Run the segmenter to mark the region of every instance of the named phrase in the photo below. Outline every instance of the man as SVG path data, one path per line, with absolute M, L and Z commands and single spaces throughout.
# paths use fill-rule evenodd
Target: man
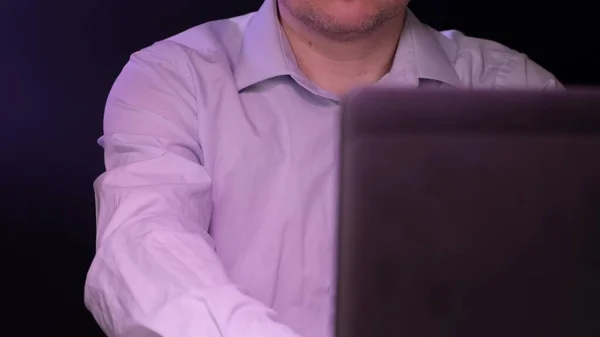
M 119 76 L 109 96 L 105 116 L 103 144 L 107 170 L 94 184 L 97 198 L 98 250 L 89 272 L 85 290 L 85 302 L 108 336 L 215 337 L 323 337 L 332 335 L 333 264 L 336 204 L 337 126 L 340 96 L 355 87 L 373 83 L 409 87 L 557 89 L 560 85 L 553 76 L 523 55 L 493 42 L 467 37 L 458 32 L 440 33 L 421 23 L 406 7 L 408 0 L 267 0 L 257 13 L 201 25 L 134 54 Z

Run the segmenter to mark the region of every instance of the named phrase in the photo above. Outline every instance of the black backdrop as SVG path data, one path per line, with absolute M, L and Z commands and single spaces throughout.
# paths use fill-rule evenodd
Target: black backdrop
M 84 336 L 102 336 L 83 306 L 82 293 L 85 274 L 94 253 L 94 203 L 92 182 L 103 169 L 102 150 L 95 144 L 101 130 L 104 101 L 112 83 L 131 53 L 152 43 L 204 21 L 242 14 L 257 9 L 261 1 L 141 0 L 0 0 L 0 156 L 1 160 L 0 247 L 0 306 L 6 311 L 0 333 L 30 336 L 59 336 L 69 334 Z M 535 1 L 413 0 L 412 8 L 422 20 L 439 29 L 455 28 L 471 35 L 493 39 L 526 53 L 554 73 L 566 84 L 600 84 L 595 48 L 599 39 L 594 21 L 584 17 L 595 12 L 572 3 L 553 4 L 548 1 Z

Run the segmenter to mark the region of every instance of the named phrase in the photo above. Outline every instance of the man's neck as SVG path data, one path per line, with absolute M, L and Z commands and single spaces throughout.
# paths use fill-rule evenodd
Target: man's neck
M 327 38 L 307 28 L 293 18 L 283 5 L 279 9 L 281 23 L 294 53 L 299 67 L 309 79 L 324 89 L 338 95 L 342 95 L 355 87 L 375 83 L 390 70 L 399 38 L 404 22 L 404 15 L 400 15 L 396 18 L 388 22 L 377 31 L 364 37 L 342 41 Z

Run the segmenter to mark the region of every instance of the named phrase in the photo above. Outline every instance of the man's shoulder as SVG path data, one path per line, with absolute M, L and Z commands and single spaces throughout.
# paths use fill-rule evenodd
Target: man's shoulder
M 436 31 L 431 29 L 433 35 L 444 51 L 454 68 L 462 83 L 474 88 L 493 88 L 504 89 L 517 88 L 548 89 L 562 86 L 553 74 L 532 60 L 525 54 L 510 48 L 500 43 L 490 40 L 468 36 L 457 30 Z
M 255 13 L 250 13 L 245 15 L 224 19 L 212 21 L 200 24 L 175 35 L 156 42 L 149 46 L 135 52 L 134 55 L 141 54 L 148 54 L 161 59 L 168 61 L 176 66 L 188 67 L 190 62 L 194 63 L 199 62 L 203 63 L 207 66 L 211 65 L 222 67 L 226 67 L 235 62 L 239 54 L 246 28 Z

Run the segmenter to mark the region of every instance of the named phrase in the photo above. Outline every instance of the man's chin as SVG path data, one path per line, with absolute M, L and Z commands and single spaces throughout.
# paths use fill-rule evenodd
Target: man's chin
M 365 17 L 364 15 L 355 17 L 345 16 L 337 16 L 334 21 L 333 19 L 321 28 L 325 29 L 324 33 L 334 39 L 339 40 L 349 40 L 359 38 L 370 35 L 379 27 L 381 23 L 371 17 Z

